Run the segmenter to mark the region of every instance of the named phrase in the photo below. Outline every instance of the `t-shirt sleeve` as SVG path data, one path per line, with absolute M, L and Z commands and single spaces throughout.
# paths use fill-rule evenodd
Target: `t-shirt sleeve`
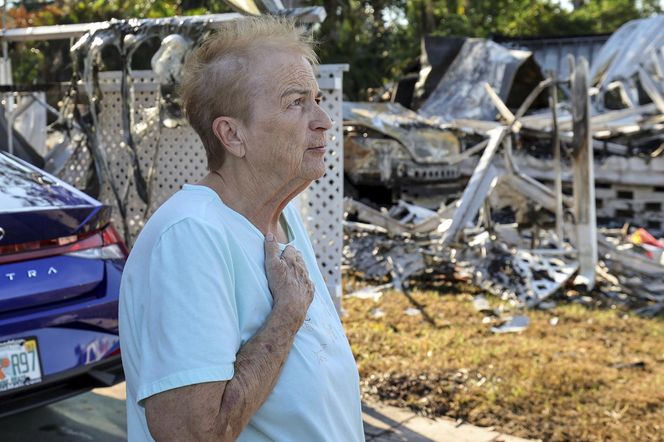
M 141 328 L 141 358 L 137 397 L 139 404 L 148 397 L 164 391 L 184 386 L 207 382 L 228 380 L 233 377 L 235 359 L 241 343 L 231 261 L 225 239 L 222 233 L 208 225 L 191 219 L 185 219 L 173 225 L 162 234 L 151 254 L 149 263 L 146 267 L 149 280 L 149 291 L 144 314 L 145 322 Z

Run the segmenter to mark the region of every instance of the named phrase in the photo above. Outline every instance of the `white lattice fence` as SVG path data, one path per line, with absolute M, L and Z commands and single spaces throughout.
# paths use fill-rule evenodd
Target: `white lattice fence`
M 326 154 L 327 171 L 323 177 L 312 184 L 301 197 L 303 218 L 307 226 L 320 267 L 331 295 L 339 312 L 342 291 L 341 284 L 341 260 L 343 244 L 343 150 L 342 117 L 342 82 L 343 72 L 348 70 L 348 65 L 333 65 L 329 66 L 321 66 L 318 76 L 318 83 L 322 93 L 322 105 L 331 117 L 334 126 L 328 131 L 328 150 Z
M 114 223 L 131 245 L 150 215 L 168 198 L 185 184 L 197 181 L 206 174 L 205 152 L 196 133 L 187 124 L 168 129 L 159 123 L 159 85 L 151 71 L 137 71 L 130 80 L 132 87 L 132 124 L 136 154 L 126 145 L 122 122 L 122 102 L 119 72 L 104 72 L 100 74 L 100 85 L 103 95 L 100 103 L 99 128 L 101 150 L 106 158 L 111 178 L 125 208 L 125 217 L 123 222 L 116 198 L 107 180 L 98 197 L 101 201 L 114 207 L 113 216 Z M 340 266 L 342 245 L 343 187 L 343 147 L 341 106 L 342 96 L 342 77 L 347 65 L 326 65 L 319 67 L 318 80 L 322 94 L 322 105 L 331 117 L 334 126 L 328 133 L 327 172 L 325 176 L 311 185 L 300 200 L 303 218 L 308 229 L 319 264 L 335 304 L 339 307 L 341 291 L 341 277 Z M 80 188 L 85 187 L 91 157 L 87 149 L 78 149 L 61 174 L 62 178 Z M 133 159 L 135 154 L 147 184 L 148 202 L 141 200 L 135 181 Z

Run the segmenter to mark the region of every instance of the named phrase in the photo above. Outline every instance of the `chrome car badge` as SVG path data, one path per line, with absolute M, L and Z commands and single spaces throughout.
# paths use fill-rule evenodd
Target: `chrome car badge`
M 0 241 L 4 238 L 5 234 L 4 228 L 0 227 Z

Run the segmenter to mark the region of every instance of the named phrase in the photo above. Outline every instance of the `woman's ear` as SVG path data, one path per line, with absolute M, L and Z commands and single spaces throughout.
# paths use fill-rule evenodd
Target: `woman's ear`
M 230 154 L 239 158 L 243 158 L 246 154 L 245 146 L 241 132 L 242 128 L 240 122 L 234 118 L 221 116 L 214 119 L 212 123 L 212 129 L 215 135 Z

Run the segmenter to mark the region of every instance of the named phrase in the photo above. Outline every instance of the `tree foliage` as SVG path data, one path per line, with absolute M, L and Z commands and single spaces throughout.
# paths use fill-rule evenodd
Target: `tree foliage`
M 379 0 L 370 2 L 359 0 L 323 0 L 322 4 L 328 13 L 328 17 L 321 27 L 318 37 L 320 42 L 319 53 L 323 63 L 348 63 L 352 70 L 345 76 L 344 91 L 352 98 L 366 98 L 368 88 L 379 87 L 395 76 L 400 75 L 417 56 L 419 42 L 406 23 L 399 23 L 398 17 L 405 19 L 403 11 L 406 6 L 406 0 Z
M 504 36 L 512 37 L 581 35 L 613 32 L 626 21 L 661 12 L 659 0 L 577 0 L 573 2 L 577 7 L 572 10 L 562 8 L 558 1 L 545 0 L 314 0 L 309 3 L 325 6 L 328 16 L 317 33 L 320 42 L 319 53 L 323 63 L 348 63 L 352 68 L 345 76 L 345 93 L 351 99 L 366 99 L 372 91 L 416 68 L 420 50 L 420 39 L 426 34 L 481 37 Z M 10 26 L 17 27 L 98 21 L 114 18 L 153 17 L 229 12 L 230 8 L 221 0 L 55 0 L 46 6 L 27 9 L 23 5 L 10 10 Z M 54 72 L 66 64 L 66 50 L 53 50 L 54 44 L 43 42 L 20 46 L 14 52 L 15 78 L 20 78 L 21 83 L 41 81 L 45 78 L 54 78 Z M 59 54 L 59 60 L 53 60 L 53 54 Z

